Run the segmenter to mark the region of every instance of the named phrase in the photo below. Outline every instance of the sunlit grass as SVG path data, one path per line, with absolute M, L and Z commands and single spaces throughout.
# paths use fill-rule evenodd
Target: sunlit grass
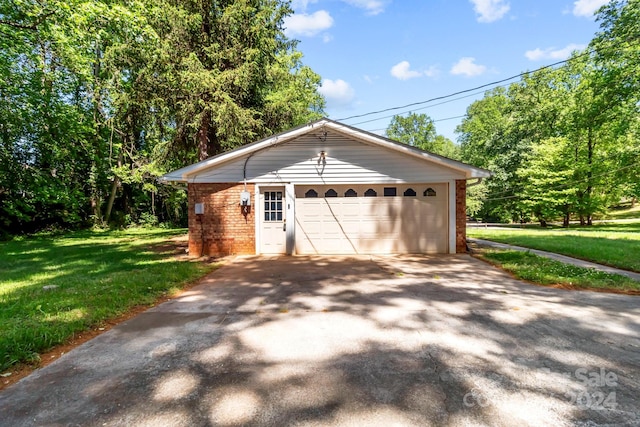
M 636 204 L 636 206 L 632 207 L 630 205 L 622 207 L 618 209 L 612 209 L 607 213 L 606 218 L 617 219 L 633 219 L 640 218 L 640 204 Z
M 640 272 L 640 221 L 636 222 L 601 224 L 589 227 L 555 228 L 544 229 L 540 228 L 468 228 L 467 233 L 469 237 L 484 239 L 558 253 L 598 263 L 628 270 Z
M 64 342 L 76 333 L 101 324 L 126 312 L 135 306 L 151 304 L 161 296 L 175 293 L 186 284 L 212 270 L 215 266 L 178 260 L 170 253 L 162 253 L 151 248 L 178 234 L 183 234 L 185 230 L 143 229 L 120 231 L 86 231 L 57 236 L 44 236 L 18 239 L 0 243 L 0 372 L 16 363 L 37 361 L 39 353 Z
M 612 274 L 567 264 L 536 255 L 529 252 L 518 251 L 482 250 L 481 256 L 493 263 L 512 273 L 517 278 L 544 285 L 565 285 L 570 287 L 588 289 L 600 289 L 624 291 L 640 291 L 640 283 L 624 276 Z

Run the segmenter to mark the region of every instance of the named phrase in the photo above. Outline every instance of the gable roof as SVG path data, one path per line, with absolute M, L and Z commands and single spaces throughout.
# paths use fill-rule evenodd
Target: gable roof
M 248 157 L 264 149 L 283 144 L 294 139 L 315 131 L 325 129 L 331 130 L 349 137 L 364 144 L 385 148 L 420 160 L 454 170 L 463 175 L 468 179 L 475 178 L 483 178 L 491 176 L 491 172 L 487 170 L 473 166 L 429 152 L 347 125 L 326 118 L 322 118 L 314 122 L 308 123 L 278 134 L 215 156 L 211 157 L 199 162 L 168 173 L 158 178 L 162 182 L 189 182 L 190 178 L 204 171 L 213 169 L 234 160 Z

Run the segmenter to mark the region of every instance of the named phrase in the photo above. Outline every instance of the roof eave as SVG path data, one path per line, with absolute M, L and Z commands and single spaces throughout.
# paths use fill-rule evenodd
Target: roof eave
M 492 175 L 490 171 L 470 165 L 394 141 L 385 137 L 355 128 L 326 118 L 318 120 L 261 140 L 209 158 L 189 166 L 171 172 L 160 177 L 159 182 L 187 182 L 196 177 L 198 173 L 211 167 L 249 155 L 268 147 L 280 144 L 308 133 L 319 127 L 325 126 L 336 131 L 347 134 L 365 143 L 383 147 L 423 160 L 427 160 L 439 165 L 456 170 L 463 174 L 466 179 L 486 178 Z
M 425 160 L 426 159 L 434 163 L 457 170 L 465 174 L 466 179 L 481 178 L 486 178 L 492 175 L 490 171 L 472 166 L 467 164 L 432 153 L 386 138 L 382 136 L 363 131 L 337 122 L 329 121 L 328 127 L 350 134 L 357 139 L 388 148 L 401 153 L 407 154 L 420 159 Z

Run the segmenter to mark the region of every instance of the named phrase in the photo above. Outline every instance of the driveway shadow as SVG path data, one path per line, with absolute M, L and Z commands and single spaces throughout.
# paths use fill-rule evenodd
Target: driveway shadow
M 640 405 L 636 398 L 640 390 L 640 310 L 637 297 L 542 288 L 517 281 L 498 270 L 468 256 L 416 256 L 326 257 L 241 257 L 212 274 L 182 296 L 146 312 L 87 343 L 0 394 L 0 425 L 158 425 L 187 426 L 476 425 L 639 425 Z

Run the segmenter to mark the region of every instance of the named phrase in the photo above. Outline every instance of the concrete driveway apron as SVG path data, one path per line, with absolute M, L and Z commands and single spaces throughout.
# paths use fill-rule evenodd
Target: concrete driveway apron
M 640 297 L 543 288 L 517 281 L 500 271 L 469 256 L 452 256 L 429 256 L 237 258 L 179 297 L 147 311 L 79 347 L 0 393 L 0 425 L 5 426 L 148 426 L 299 426 L 628 425 L 640 425 Z

